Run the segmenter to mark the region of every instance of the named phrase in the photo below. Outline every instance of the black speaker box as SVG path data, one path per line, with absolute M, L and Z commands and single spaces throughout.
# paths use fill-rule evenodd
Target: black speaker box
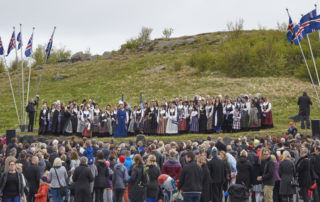
M 15 137 L 16 137 L 16 130 L 6 130 L 6 140 L 7 144 L 11 143 L 11 139 Z
M 311 120 L 312 130 L 312 135 L 313 137 L 317 137 L 320 138 L 320 120 Z

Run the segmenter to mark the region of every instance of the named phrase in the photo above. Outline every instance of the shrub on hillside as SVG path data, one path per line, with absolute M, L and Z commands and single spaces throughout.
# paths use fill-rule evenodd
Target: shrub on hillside
M 21 60 L 18 60 L 18 63 L 17 62 L 16 60 L 13 60 L 10 65 L 9 70 L 10 71 L 14 71 L 18 69 L 19 67 L 19 71 L 21 71 L 21 62 L 22 64 Z M 23 62 L 23 66 L 25 67 L 29 64 L 28 63 L 25 59 Z M 18 64 L 18 66 L 16 65 Z
M 53 48 L 51 51 L 49 59 L 47 63 L 50 64 L 55 64 L 59 62 L 66 62 L 70 59 L 71 55 L 71 51 L 70 50 L 66 50 L 64 46 L 63 48 L 57 49 L 59 48 Z M 46 46 L 44 45 L 38 45 L 38 46 L 34 52 L 33 51 L 32 57 L 34 60 L 33 67 L 37 66 L 38 65 L 42 65 L 45 63 L 46 57 L 46 51 L 45 53 Z
M 181 70 L 183 65 L 183 62 L 180 60 L 178 60 L 174 62 L 173 67 L 174 71 L 176 71 L 176 72 Z
M 197 68 L 200 71 L 198 72 L 202 72 L 208 70 L 214 70 L 215 60 L 213 53 L 206 48 L 203 48 L 193 53 L 188 62 L 190 66 Z

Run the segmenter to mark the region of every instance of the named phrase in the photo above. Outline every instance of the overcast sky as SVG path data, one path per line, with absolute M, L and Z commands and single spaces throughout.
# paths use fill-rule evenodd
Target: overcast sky
M 320 4 L 320 1 L 308 0 L 203 0 L 94 0 L 2 0 L 1 5 L 0 33 L 6 50 L 10 36 L 12 32 L 12 27 L 16 26 L 19 32 L 19 24 L 22 23 L 24 45 L 26 45 L 32 30 L 32 26 L 36 27 L 34 38 L 34 46 L 41 44 L 47 43 L 52 31 L 53 27 L 57 26 L 56 33 L 54 39 L 54 46 L 59 47 L 65 47 L 73 52 L 90 50 L 92 54 L 101 54 L 107 50 L 118 50 L 123 43 L 132 37 L 137 36 L 142 26 L 153 28 L 152 38 L 157 38 L 161 37 L 163 29 L 170 27 L 174 29 L 173 37 L 226 30 L 226 24 L 231 21 L 234 21 L 240 18 L 244 18 L 244 29 L 248 30 L 253 29 L 258 29 L 259 25 L 269 29 L 276 28 L 277 22 L 287 22 L 288 18 L 285 8 L 289 8 L 290 13 L 294 22 L 298 21 L 302 13 L 306 13 L 313 9 L 315 3 Z M 14 53 L 9 56 L 13 57 Z

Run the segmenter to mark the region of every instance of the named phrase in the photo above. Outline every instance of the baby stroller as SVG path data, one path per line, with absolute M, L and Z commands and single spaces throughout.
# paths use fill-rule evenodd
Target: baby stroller
M 229 202 L 249 202 L 249 191 L 245 185 L 239 184 L 234 184 L 229 187 L 228 192 L 229 198 L 228 196 Z

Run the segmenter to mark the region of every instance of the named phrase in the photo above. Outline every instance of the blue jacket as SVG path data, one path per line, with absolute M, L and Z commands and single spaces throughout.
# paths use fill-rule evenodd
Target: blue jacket
M 131 156 L 127 156 L 125 160 L 124 165 L 127 169 L 128 176 L 129 180 L 130 178 L 129 172 L 131 167 L 133 163 Z
M 94 152 L 92 147 L 90 146 L 88 147 L 87 147 L 83 153 L 83 157 L 84 156 L 88 158 L 88 163 L 89 165 L 93 164 L 94 160 Z

